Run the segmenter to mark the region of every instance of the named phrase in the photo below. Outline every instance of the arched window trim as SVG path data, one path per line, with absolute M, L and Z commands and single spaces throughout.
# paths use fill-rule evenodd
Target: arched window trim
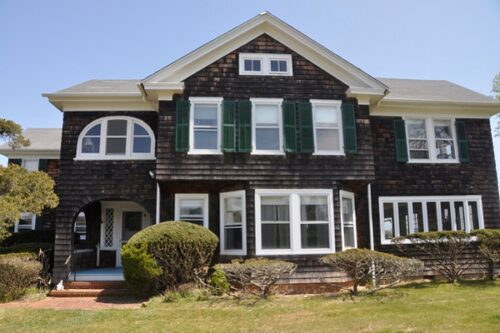
M 125 116 L 109 116 L 97 119 L 87 125 L 81 132 L 78 139 L 76 156 L 74 160 L 146 160 L 155 159 L 155 142 L 156 142 L 154 134 L 150 127 L 143 121 L 137 118 Z M 105 155 L 105 149 L 107 133 L 107 122 L 110 120 L 127 120 L 127 127 L 126 150 L 124 155 Z M 138 124 L 145 129 L 151 139 L 150 153 L 133 153 L 133 130 L 134 124 Z M 100 136 L 99 153 L 82 153 L 82 145 L 83 139 L 91 128 L 101 123 Z

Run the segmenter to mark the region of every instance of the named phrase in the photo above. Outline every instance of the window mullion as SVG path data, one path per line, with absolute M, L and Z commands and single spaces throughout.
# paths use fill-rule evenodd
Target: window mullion
M 451 222 L 452 230 L 455 231 L 457 230 L 456 216 L 455 207 L 455 201 L 450 201 L 450 206 Z
M 394 225 L 395 231 L 395 237 L 399 237 L 400 236 L 399 219 L 399 208 L 398 206 L 399 202 L 394 202 L 393 205 L 393 211 L 394 219 L 395 227 Z
M 422 201 L 422 213 L 424 232 L 428 232 L 429 231 L 428 220 L 427 201 Z
M 290 211 L 290 228 L 291 248 L 292 252 L 296 252 L 301 250 L 301 227 L 300 204 L 300 198 L 299 194 L 294 193 L 289 195 L 289 199 L 290 205 L 289 207 Z
M 427 138 L 428 142 L 429 154 L 429 160 L 434 161 L 435 161 L 436 152 L 435 151 L 436 141 L 434 131 L 434 123 L 432 118 L 426 118 L 427 129 L 428 133 Z
M 470 232 L 472 229 L 472 222 L 470 219 L 470 214 L 468 202 L 469 201 L 465 200 L 463 201 L 464 211 L 464 231 L 466 232 Z
M 414 202 L 410 201 L 407 203 L 408 209 L 408 221 L 409 225 L 408 228 L 408 232 L 409 234 L 413 234 L 415 229 L 415 223 L 416 225 L 415 216 L 413 210 L 413 203 Z M 399 214 L 398 217 L 399 219 Z
M 107 134 L 108 120 L 105 120 L 102 124 L 101 128 L 101 132 L 100 149 L 99 156 L 102 157 L 106 156 L 106 152 Z
M 443 231 L 442 218 L 441 201 L 437 201 L 436 203 L 437 215 L 438 231 Z

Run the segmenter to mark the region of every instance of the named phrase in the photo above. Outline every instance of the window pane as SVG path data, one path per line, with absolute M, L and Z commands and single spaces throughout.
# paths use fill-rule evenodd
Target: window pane
M 441 202 L 441 215 L 443 230 L 452 230 L 451 219 L 451 212 L 450 203 L 448 202 Z
M 244 61 L 244 67 L 245 71 L 252 71 L 252 60 L 247 59 L 245 60 Z
M 343 197 L 342 200 L 342 220 L 344 224 L 352 224 L 354 221 L 353 202 L 351 198 L 347 198 Z
M 121 155 L 125 154 L 126 150 L 126 138 L 110 138 L 108 137 L 106 141 L 106 154 L 109 155 Z
M 429 158 L 429 154 L 428 151 L 419 151 L 411 150 L 410 153 L 410 158 L 415 159 L 427 159 Z
M 437 213 L 437 204 L 434 202 L 428 202 L 427 205 L 428 226 L 428 231 L 436 231 L 438 230 Z
M 301 221 L 328 221 L 328 215 L 327 196 L 300 196 L 301 204 Z
M 217 127 L 217 109 L 218 109 L 217 105 L 211 104 L 195 104 L 194 109 L 194 126 L 204 126 Z
M 256 105 L 255 108 L 255 121 L 257 125 L 273 125 L 278 126 L 279 120 L 278 106 L 276 105 Z
M 453 141 L 443 140 L 436 140 L 436 158 L 439 159 L 454 159 L 455 157 L 455 152 L 454 145 Z
M 279 61 L 279 70 L 282 72 L 286 72 L 287 70 L 287 61 L 281 60 L 283 61 Z
M 133 152 L 136 153 L 149 153 L 151 150 L 151 139 L 148 137 L 135 137 L 133 143 Z
M 87 131 L 86 136 L 100 136 L 101 130 L 101 124 L 97 124 Z
M 100 143 L 100 138 L 98 137 L 84 137 L 82 143 L 82 153 L 99 153 L 100 147 L 99 149 Z
M 475 230 L 479 229 L 479 222 L 478 207 L 477 202 L 473 201 L 469 201 L 468 203 L 469 207 L 469 220 L 472 225 L 471 226 L 472 229 Z
M 335 108 L 328 106 L 317 106 L 315 107 L 314 108 L 314 119 L 316 126 L 327 127 L 333 127 L 338 126 L 338 115 L 337 108 Z
M 384 217 L 384 221 L 383 219 L 384 227 L 384 233 L 385 239 L 391 239 L 395 236 L 394 229 L 394 220 L 393 203 L 384 203 L 383 205 L 384 213 L 383 211 Z
M 252 60 L 253 71 L 260 72 L 261 70 L 261 61 L 259 60 Z
M 224 206 L 225 210 L 224 215 L 224 222 L 226 225 L 237 224 L 241 224 L 242 222 L 242 205 L 241 198 L 225 198 L 224 201 Z
M 271 60 L 271 71 L 276 72 L 280 71 L 279 70 L 279 65 L 277 60 Z
M 20 219 L 18 223 L 18 229 L 32 229 L 33 215 L 32 213 L 21 213 L 20 215 Z
M 317 150 L 339 150 L 340 148 L 339 135 L 339 131 L 335 129 L 317 129 L 316 132 Z
M 426 132 L 425 121 L 423 120 L 406 120 L 408 135 L 409 138 L 426 138 Z
M 355 243 L 354 239 L 355 239 L 354 231 L 354 227 L 352 226 L 344 225 L 344 246 L 347 248 L 351 248 L 355 247 Z
M 413 215 L 414 221 L 413 228 L 413 232 L 423 232 L 424 230 L 423 215 L 423 210 L 422 203 L 418 202 L 414 203 L 413 204 Z
M 39 167 L 39 160 L 34 160 L 27 159 L 23 160 L 23 166 L 26 170 L 31 172 L 34 171 L 38 171 Z
M 225 241 L 224 248 L 227 250 L 241 250 L 242 248 L 242 230 L 241 226 L 236 228 L 232 227 L 233 228 L 225 228 L 225 235 L 224 239 Z
M 451 139 L 452 137 L 450 122 L 449 120 L 434 120 L 434 126 L 435 138 L 438 139 L 442 138 Z
M 329 228 L 328 224 L 301 224 L 301 248 L 329 248 Z
M 455 214 L 455 218 L 456 226 L 457 230 L 460 230 L 465 231 L 465 215 L 463 202 L 454 202 Z
M 408 204 L 406 203 L 398 203 L 399 223 L 399 230 L 400 236 L 406 236 L 410 234 L 409 223 Z
M 261 150 L 280 150 L 279 143 L 279 128 L 256 128 L 256 149 Z
M 265 222 L 278 221 L 284 221 L 288 222 L 290 220 L 289 211 L 289 200 L 288 196 L 278 197 L 261 197 L 261 221 Z
M 195 130 L 194 133 L 194 148 L 197 149 L 217 149 L 217 142 L 218 140 L 217 135 L 218 135 L 217 131 L 213 130 Z
M 203 216 L 203 212 L 204 200 L 202 199 L 182 199 L 179 201 L 180 207 L 180 215 L 186 216 Z
M 144 136 L 149 136 L 149 135 L 145 129 L 140 125 L 138 124 L 134 124 L 134 135 L 137 136 L 139 135 Z
M 127 120 L 108 120 L 107 125 L 107 135 L 110 136 L 126 136 L 127 134 Z
M 290 228 L 289 224 L 271 224 L 264 223 L 262 226 L 262 249 L 290 249 Z
M 428 149 L 426 140 L 409 140 L 409 146 L 411 150 L 426 150 Z

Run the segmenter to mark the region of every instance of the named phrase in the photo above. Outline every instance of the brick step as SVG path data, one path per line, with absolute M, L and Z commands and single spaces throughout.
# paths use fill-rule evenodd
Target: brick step
M 90 297 L 111 296 L 132 296 L 131 291 L 127 289 L 74 289 L 56 290 L 54 289 L 49 292 L 48 296 L 55 297 Z
M 67 289 L 127 289 L 126 283 L 123 281 L 69 281 L 64 283 L 64 288 Z

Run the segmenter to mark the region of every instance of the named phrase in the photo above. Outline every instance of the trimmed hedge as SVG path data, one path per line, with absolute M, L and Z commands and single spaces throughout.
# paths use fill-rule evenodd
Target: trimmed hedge
M 13 245 L 19 244 L 34 243 L 49 243 L 53 244 L 55 239 L 55 232 L 52 230 L 31 230 L 12 234 L 0 243 L 0 247 L 9 247 Z
M 479 247 L 478 249 L 482 257 L 485 259 L 486 263 L 488 276 L 490 280 L 495 280 L 497 276 L 496 270 L 495 269 L 497 264 L 500 263 L 500 229 L 483 229 L 471 232 L 471 235 L 477 237 L 477 241 L 479 242 Z
M 0 254 L 17 253 L 31 253 L 38 254 L 40 249 L 41 251 L 47 252 L 51 251 L 53 248 L 53 244 L 51 243 L 24 243 L 20 244 L 16 244 L 8 247 L 0 247 Z
M 9 301 L 14 300 L 22 296 L 31 285 L 36 282 L 42 269 L 42 264 L 38 262 L 36 256 L 32 253 L 13 253 L 0 255 L 0 301 Z
M 170 221 L 154 225 L 144 229 L 134 235 L 122 249 L 122 260 L 125 279 L 133 290 L 149 290 L 153 292 L 161 292 L 169 288 L 174 288 L 181 284 L 195 281 L 195 270 L 200 270 L 210 264 L 219 241 L 216 235 L 206 228 L 188 222 L 176 221 Z M 158 268 L 162 270 L 157 277 Z M 152 258 L 156 265 L 151 262 Z M 147 288 L 141 285 L 146 284 Z

